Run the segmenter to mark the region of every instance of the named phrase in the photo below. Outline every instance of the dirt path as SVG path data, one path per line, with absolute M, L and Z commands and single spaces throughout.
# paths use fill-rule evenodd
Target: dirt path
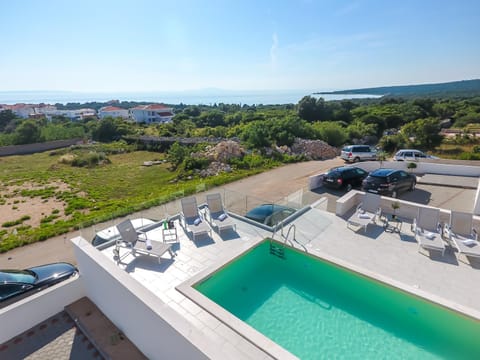
M 308 182 L 308 177 L 315 174 L 324 172 L 333 167 L 344 164 L 340 158 L 330 160 L 305 162 L 286 165 L 266 172 L 231 183 L 222 187 L 242 194 L 247 194 L 268 201 L 276 201 L 298 190 L 307 188 Z M 60 261 L 76 263 L 70 239 L 77 236 L 81 235 L 90 240 L 91 235 L 96 231 L 92 227 L 59 236 L 40 242 L 12 250 L 6 253 L 0 254 L 0 268 L 24 268 L 36 265 Z M 162 205 L 160 209 L 152 209 L 148 212 L 163 213 L 166 206 Z M 130 217 L 140 217 L 132 213 Z M 113 222 L 109 224 L 103 227 L 112 226 Z M 103 226 L 97 225 L 98 230 Z

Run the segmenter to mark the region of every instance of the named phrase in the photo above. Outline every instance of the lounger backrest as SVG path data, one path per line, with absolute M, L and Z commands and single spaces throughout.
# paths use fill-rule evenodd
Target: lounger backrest
M 434 231 L 436 231 L 439 223 L 439 209 L 433 208 L 428 208 L 420 207 L 418 211 L 417 222 L 417 226 L 425 230 Z
M 214 194 L 209 194 L 206 196 L 207 204 L 208 208 L 211 213 L 223 212 L 224 210 L 222 202 L 221 194 L 220 193 L 216 193 Z
M 450 227 L 453 233 L 461 235 L 469 235 L 472 233 L 472 229 L 473 215 L 470 213 L 451 211 L 450 222 Z
M 380 200 L 381 200 L 380 196 L 375 194 L 369 193 L 365 193 L 363 197 L 361 208 L 366 211 L 372 213 L 376 213 L 378 209 L 380 206 Z
M 199 217 L 198 216 L 198 209 L 196 199 L 195 197 L 190 197 L 186 198 L 182 198 L 181 201 L 182 210 L 183 214 L 186 219 Z
M 138 238 L 138 236 L 135 229 L 133 225 L 129 219 L 128 219 L 117 225 L 117 227 L 118 231 L 123 241 L 127 243 L 135 244 Z

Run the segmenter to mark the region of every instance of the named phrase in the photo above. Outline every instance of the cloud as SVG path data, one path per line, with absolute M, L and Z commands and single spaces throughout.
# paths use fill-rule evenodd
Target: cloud
M 275 70 L 277 67 L 278 60 L 277 56 L 278 46 L 279 40 L 278 42 L 278 37 L 276 33 L 273 33 L 272 38 L 272 44 L 270 48 L 270 64 L 272 69 Z

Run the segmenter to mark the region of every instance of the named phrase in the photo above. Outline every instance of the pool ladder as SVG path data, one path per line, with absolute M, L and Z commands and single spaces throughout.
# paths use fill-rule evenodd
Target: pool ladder
M 294 242 L 298 244 L 303 248 L 305 252 L 308 252 L 306 248 L 300 243 L 296 240 L 296 228 L 295 224 L 291 224 L 288 229 L 286 235 L 287 236 L 284 236 L 283 229 L 283 225 L 282 223 L 281 229 L 281 233 L 280 235 L 283 240 L 284 246 L 285 244 L 286 246 L 287 242 L 291 245 L 289 246 L 295 247 Z M 284 247 L 276 245 L 271 240 L 270 243 L 270 253 L 274 255 L 283 259 L 285 259 L 285 254 Z M 289 239 L 289 235 L 292 228 L 293 230 L 293 239 Z M 276 234 L 276 229 L 275 229 L 272 234 L 272 239 L 274 239 Z
M 286 236 L 283 236 L 283 226 L 282 224 L 281 231 L 281 235 L 283 239 L 284 237 L 284 242 L 286 245 L 287 241 L 288 241 L 292 247 L 294 246 L 293 242 L 288 238 L 291 230 L 292 230 L 293 227 L 293 241 L 297 242 L 296 237 L 296 228 L 295 224 L 291 224 L 288 229 L 287 232 Z

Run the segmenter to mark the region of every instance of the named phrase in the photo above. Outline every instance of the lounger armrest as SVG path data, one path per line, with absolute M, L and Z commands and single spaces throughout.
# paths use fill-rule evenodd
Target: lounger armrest
M 208 206 L 206 207 L 205 208 L 205 219 L 211 223 L 212 222 L 212 218 L 210 210 Z
M 417 220 L 418 219 L 414 218 L 411 225 L 411 231 L 415 233 L 416 233 L 417 227 Z
M 356 210 L 357 214 L 362 208 L 363 204 L 363 202 L 361 202 L 357 205 Z
M 472 236 L 474 239 L 474 240 L 478 241 L 478 234 L 476 230 L 477 229 L 472 229 Z

